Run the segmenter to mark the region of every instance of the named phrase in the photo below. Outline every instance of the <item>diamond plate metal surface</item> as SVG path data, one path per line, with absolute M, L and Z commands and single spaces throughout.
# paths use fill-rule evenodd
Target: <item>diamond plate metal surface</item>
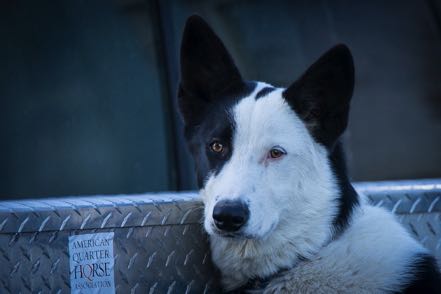
M 115 235 L 114 240 L 116 293 L 219 293 L 218 274 L 211 263 L 207 238 L 202 229 L 202 204 L 194 193 L 179 193 L 177 194 L 164 194 L 76 197 L 53 199 L 10 201 L 0 202 L 0 283 L 1 293 L 70 293 L 68 237 L 72 235 L 113 231 Z M 381 206 L 393 211 L 414 236 L 436 255 L 437 259 L 441 262 L 441 180 L 360 183 L 356 184 L 356 189 L 374 205 Z
M 0 293 L 70 293 L 70 284 L 68 238 L 72 235 L 114 231 L 115 277 L 115 285 L 116 293 L 212 293 L 219 290 L 217 274 L 210 260 L 208 242 L 200 223 L 202 216 L 202 206 L 196 195 L 188 194 L 170 194 L 102 196 L 38 200 L 8 201 L 0 202 L 0 256 L 2 266 L 0 270 Z

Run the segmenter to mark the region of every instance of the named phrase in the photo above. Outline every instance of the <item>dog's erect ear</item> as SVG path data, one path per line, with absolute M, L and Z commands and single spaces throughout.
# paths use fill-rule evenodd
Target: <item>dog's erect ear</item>
M 328 51 L 305 72 L 300 78 L 284 91 L 283 95 L 290 105 L 305 123 L 315 139 L 326 147 L 331 148 L 345 129 L 347 125 L 350 101 L 353 92 L 354 82 L 354 68 L 352 56 L 348 48 L 344 45 L 337 45 Z
M 220 39 L 203 19 L 197 15 L 193 15 L 187 20 L 184 31 L 181 47 L 181 78 L 178 96 L 180 109 L 186 124 L 196 121 L 201 114 L 206 104 L 218 99 L 225 93 L 241 87 L 244 83 L 241 76 L 230 55 Z

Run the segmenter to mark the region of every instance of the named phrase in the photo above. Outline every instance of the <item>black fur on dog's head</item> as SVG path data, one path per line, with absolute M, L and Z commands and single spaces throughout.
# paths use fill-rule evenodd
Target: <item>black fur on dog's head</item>
M 230 159 L 234 151 L 233 140 L 236 124 L 230 110 L 242 99 L 249 96 L 254 90 L 255 100 L 259 99 L 275 91 L 275 87 L 266 84 L 258 89 L 260 83 L 247 81 L 243 79 L 231 56 L 220 39 L 200 16 L 193 16 L 188 19 L 184 31 L 181 48 L 181 80 L 179 86 L 178 100 L 180 111 L 185 121 L 185 134 L 195 161 L 199 188 L 203 188 L 210 175 L 217 174 Z M 316 142 L 326 147 L 329 153 L 329 159 L 342 193 L 339 199 L 339 211 L 334 224 L 337 230 L 345 226 L 354 205 L 358 202 L 355 192 L 347 179 L 344 161 L 339 139 L 347 125 L 350 101 L 352 96 L 354 80 L 354 69 L 352 57 L 348 48 L 344 45 L 338 45 L 328 51 L 317 61 L 298 79 L 282 92 L 282 97 L 303 122 Z M 225 143 L 225 149 L 222 156 L 216 156 L 209 152 L 208 147 L 214 137 Z

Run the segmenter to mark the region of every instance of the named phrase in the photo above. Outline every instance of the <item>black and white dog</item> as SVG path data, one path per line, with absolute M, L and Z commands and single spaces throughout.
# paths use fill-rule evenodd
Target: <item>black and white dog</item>
M 435 259 L 397 222 L 392 214 L 380 208 L 370 206 L 356 193 L 348 179 L 339 138 L 347 126 L 349 106 L 354 84 L 354 71 L 351 53 L 345 45 L 339 45 L 329 50 L 296 81 L 286 89 L 259 82 L 244 81 L 224 45 L 203 19 L 193 15 L 187 21 L 183 36 L 181 51 L 181 79 L 178 96 L 179 107 L 185 123 L 185 135 L 196 164 L 200 193 L 205 205 L 204 227 L 210 236 L 213 260 L 221 271 L 225 290 L 273 293 L 441 293 L 440 276 Z

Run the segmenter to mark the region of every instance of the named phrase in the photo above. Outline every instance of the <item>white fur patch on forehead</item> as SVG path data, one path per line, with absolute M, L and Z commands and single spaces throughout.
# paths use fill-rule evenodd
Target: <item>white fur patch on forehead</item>
M 269 84 L 259 83 L 255 90 L 247 97 L 242 99 L 233 107 L 232 112 L 235 124 L 235 131 L 233 141 L 234 146 L 237 148 L 244 145 L 253 146 L 253 149 L 260 147 L 263 148 L 270 148 L 276 145 L 281 145 L 285 148 L 289 148 L 293 151 L 301 151 L 296 149 L 301 149 L 309 145 L 312 141 L 310 134 L 302 121 L 292 109 L 282 96 L 283 88 L 277 88 L 266 95 L 256 100 L 254 95 L 262 89 L 269 86 Z

